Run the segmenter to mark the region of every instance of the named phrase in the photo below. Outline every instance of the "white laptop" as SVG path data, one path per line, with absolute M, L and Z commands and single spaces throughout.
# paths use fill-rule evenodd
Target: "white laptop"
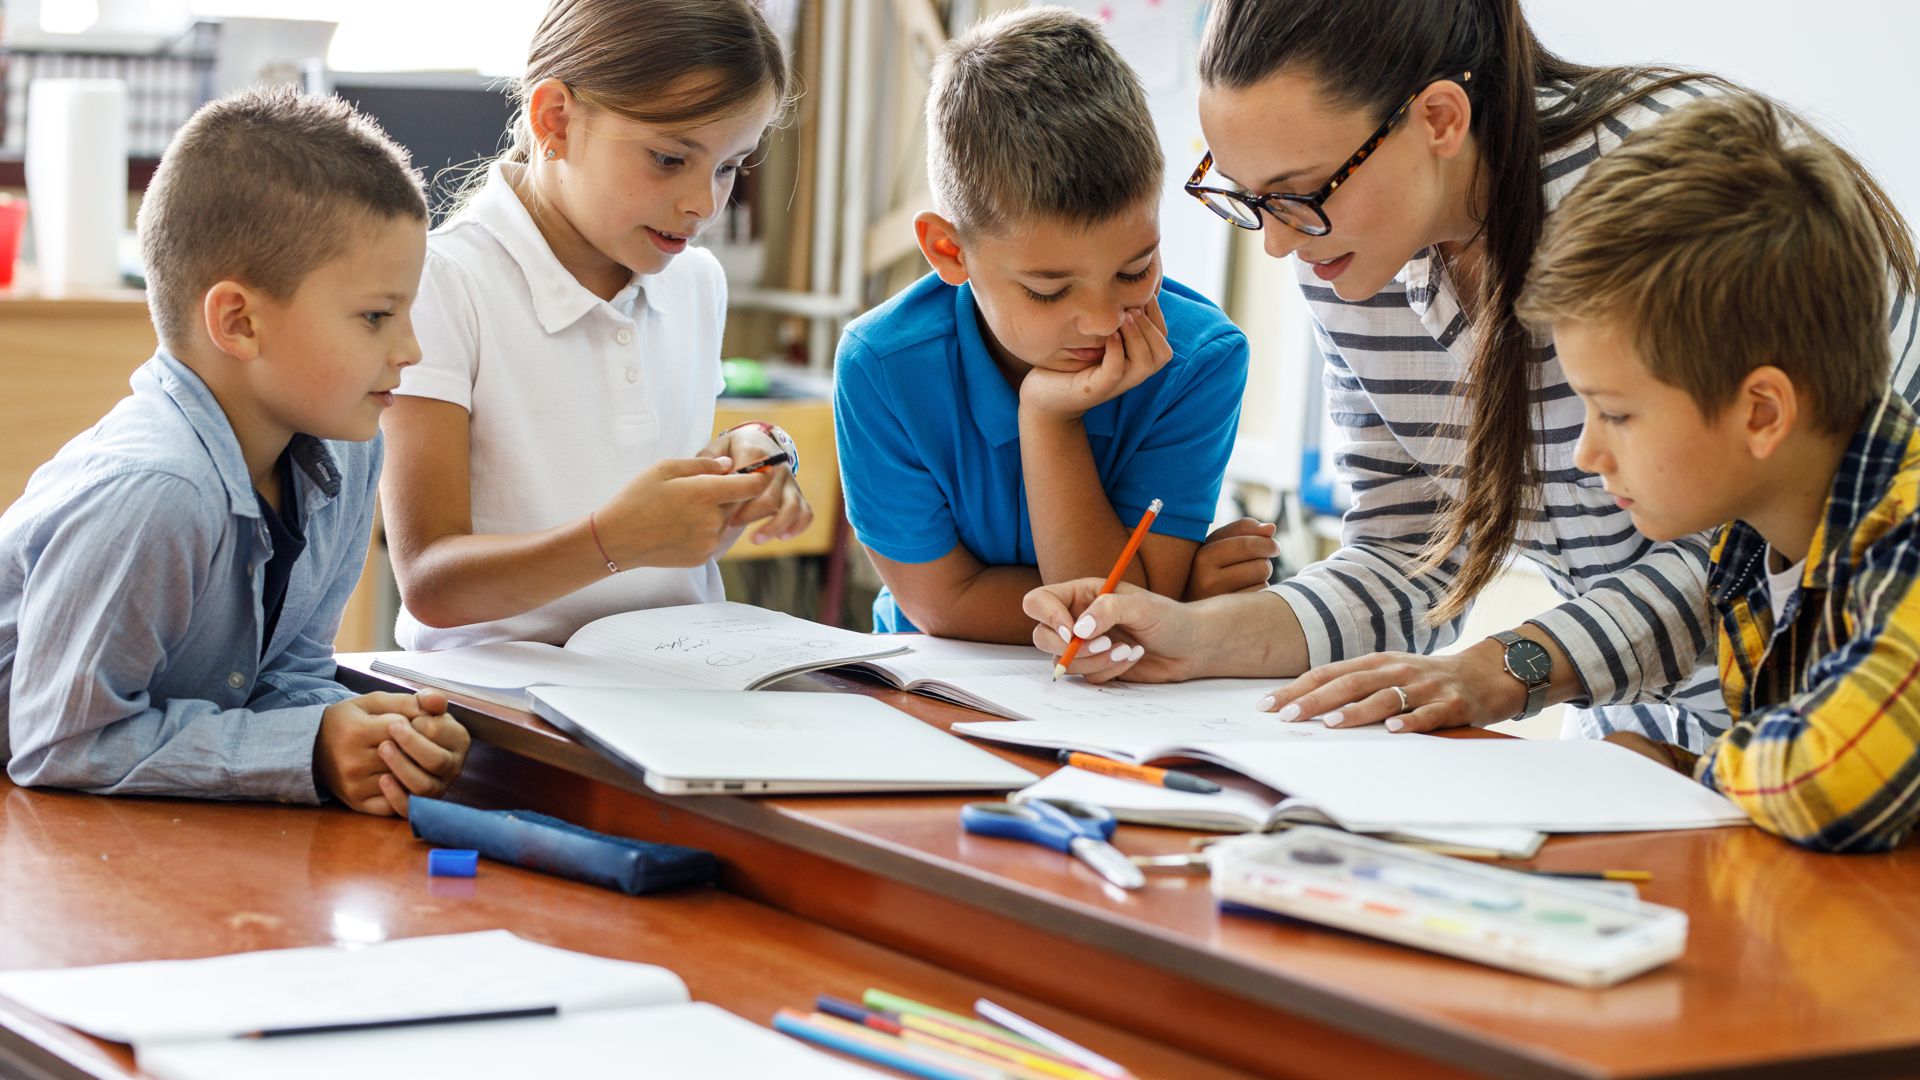
M 650 789 L 671 795 L 965 790 L 1008 791 L 1034 782 L 1036 775 L 871 697 L 821 692 L 675 690 L 539 686 L 530 689 L 536 712 L 555 726 L 637 772 Z

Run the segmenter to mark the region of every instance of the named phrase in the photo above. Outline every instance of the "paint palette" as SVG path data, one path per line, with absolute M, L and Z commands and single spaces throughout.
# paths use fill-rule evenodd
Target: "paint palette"
M 1679 957 L 1684 949 L 1688 923 L 1686 913 L 1569 881 L 1510 871 L 1413 849 L 1362 836 L 1319 827 L 1297 827 L 1276 836 L 1249 836 L 1212 847 L 1212 889 L 1223 907 L 1240 905 L 1584 987 L 1606 987 Z

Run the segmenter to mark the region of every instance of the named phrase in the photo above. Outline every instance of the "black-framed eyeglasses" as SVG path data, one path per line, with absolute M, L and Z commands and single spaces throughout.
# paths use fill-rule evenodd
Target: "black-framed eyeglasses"
M 1331 224 L 1324 210 L 1324 203 L 1383 143 L 1424 90 L 1425 86 L 1408 96 L 1347 161 L 1316 191 L 1306 194 L 1274 193 L 1258 196 L 1242 191 L 1201 185 L 1212 166 L 1213 158 L 1209 150 L 1184 186 L 1184 190 L 1198 200 L 1217 216 L 1240 228 L 1257 231 L 1263 227 L 1262 210 L 1299 232 L 1312 236 L 1323 236 L 1331 232 Z M 1458 76 L 1456 81 L 1466 85 L 1473 74 L 1467 71 Z

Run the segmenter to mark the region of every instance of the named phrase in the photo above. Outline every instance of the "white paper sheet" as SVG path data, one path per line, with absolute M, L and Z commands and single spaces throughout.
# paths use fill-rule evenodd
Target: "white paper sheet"
M 1239 742 L 1195 745 L 1210 758 L 1313 806 L 1344 827 L 1358 831 L 1390 831 L 1401 828 L 1512 827 L 1549 832 L 1596 832 L 1683 829 L 1747 823 L 1740 808 L 1711 790 L 1622 746 L 1591 740 L 1459 739 L 1395 737 L 1375 741 L 1301 740 L 1295 743 Z
M 220 1040 L 137 1048 L 137 1065 L 163 1080 L 420 1080 L 454 1076 L 462 1080 L 525 1080 L 540 1077 L 648 1077 L 714 1080 L 870 1080 L 880 1074 L 830 1056 L 706 1003 L 598 1011 L 552 1017 L 258 1040 Z
M 1103 719 L 1177 717 L 1202 713 L 1272 719 L 1257 707 L 1262 697 L 1288 681 L 1279 679 L 1208 679 L 1162 684 L 1115 682 L 1095 684 L 1076 677 L 1053 681 L 1045 676 L 1000 675 L 953 680 L 970 695 L 995 706 L 995 713 L 1029 721 L 1098 717 Z
M 66 969 L 0 973 L 0 993 L 52 1019 L 108 1040 L 140 1044 L 224 1037 L 263 1029 L 553 1005 L 567 1011 L 684 1002 L 689 995 L 681 978 L 664 968 L 578 953 L 526 941 L 504 930 L 398 940 L 360 948 L 322 947 L 252 952 L 205 959 L 118 964 Z
M 909 652 L 860 664 L 887 673 L 904 686 L 920 680 L 962 681 L 987 676 L 1009 675 L 1048 678 L 1053 662 L 1046 654 L 1031 646 L 969 642 L 917 634 L 870 634 L 876 646 L 905 645 Z
M 1111 714 L 1092 709 L 1075 713 L 1063 709 L 1060 717 L 1029 721 L 972 721 L 953 724 L 953 732 L 979 738 L 1046 749 L 1075 749 L 1143 763 L 1164 756 L 1187 756 L 1182 751 L 1195 745 L 1255 742 L 1291 745 L 1314 741 L 1378 741 L 1427 740 L 1430 736 L 1388 733 L 1381 725 L 1335 730 L 1313 721 L 1282 723 L 1266 713 L 1232 714 L 1146 710 L 1144 715 Z

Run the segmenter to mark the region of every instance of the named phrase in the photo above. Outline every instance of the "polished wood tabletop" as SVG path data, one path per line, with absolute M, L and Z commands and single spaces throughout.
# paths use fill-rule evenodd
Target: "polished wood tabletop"
M 16 787 L 0 777 L 0 970 L 211 956 L 247 950 L 352 943 L 499 928 L 545 944 L 667 967 L 683 977 L 693 995 L 766 1025 L 779 1007 L 808 1008 L 818 992 L 856 999 L 869 986 L 964 1012 L 980 996 L 989 997 L 1129 1065 L 1143 1078 L 1229 1080 L 1246 1076 L 1034 1000 L 708 886 L 638 898 L 484 860 L 475 879 L 428 878 L 425 845 L 400 820 L 365 816 L 334 806 L 319 808 L 96 796 Z M 91 1039 L 0 998 L 0 1076 L 137 1077 L 128 1047 Z
M 1155 875 L 1141 893 L 1114 890 L 1077 862 L 1031 845 L 969 836 L 956 823 L 962 796 L 669 797 L 649 792 L 630 774 L 530 715 L 455 697 L 477 740 L 470 791 L 485 805 L 525 805 L 632 835 L 694 843 L 722 854 L 729 890 L 1252 1071 L 1278 1076 L 1475 1074 L 1572 1077 L 1920 1075 L 1920 921 L 1907 914 L 1920 888 L 1920 848 L 1864 857 L 1809 854 L 1751 827 L 1552 838 L 1531 865 L 1559 869 L 1631 868 L 1653 872 L 1642 898 L 1684 910 L 1692 920 L 1686 954 L 1676 962 L 1606 990 L 1583 990 L 1300 924 L 1218 913 L 1202 875 Z M 980 715 L 969 710 L 833 674 L 787 679 L 778 688 L 869 694 L 939 727 Z M 1114 843 L 1135 854 L 1185 851 L 1195 833 L 1123 825 Z M 399 685 L 354 669 L 365 662 L 346 657 L 341 677 L 366 684 Z M 988 747 L 1041 773 L 1052 765 L 1039 755 Z

